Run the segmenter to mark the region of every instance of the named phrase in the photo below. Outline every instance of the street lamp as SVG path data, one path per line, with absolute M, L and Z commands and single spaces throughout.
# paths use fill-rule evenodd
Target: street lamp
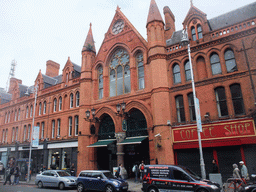
M 196 117 L 197 127 L 198 138 L 199 146 L 200 158 L 201 174 L 203 179 L 206 179 L 205 166 L 203 156 L 202 145 L 200 132 L 202 132 L 201 118 L 200 114 L 199 101 L 196 97 L 195 86 L 193 73 L 193 69 L 191 59 L 190 43 L 188 38 L 187 27 L 186 25 L 186 30 L 184 29 L 182 33 L 183 33 L 183 35 L 181 41 L 181 45 L 183 46 L 187 45 L 188 47 L 189 62 L 190 66 L 191 78 L 193 94 L 194 104 Z
M 117 113 L 115 114 L 118 116 L 121 116 L 121 118 L 124 114 L 127 118 L 128 117 L 128 113 L 126 112 L 125 111 L 126 107 L 126 103 L 124 101 L 120 104 L 119 102 L 116 106 Z
M 95 117 L 95 113 L 96 111 L 93 107 L 91 110 L 92 115 L 92 119 L 89 119 L 90 115 L 90 110 L 89 109 L 85 112 L 86 114 L 86 118 L 84 118 L 86 121 L 91 122 L 95 122 L 93 123 L 100 122 L 99 118 L 97 117 Z
M 35 112 L 36 108 L 37 92 L 38 88 L 38 84 L 36 84 L 35 88 L 34 86 L 35 99 L 33 112 L 32 127 L 32 131 L 30 131 L 30 141 L 29 156 L 29 160 L 28 171 L 27 182 L 29 182 L 30 175 L 31 159 L 32 143 L 32 138 L 34 127 Z M 28 96 L 30 95 L 28 91 L 28 90 L 27 88 L 27 92 L 24 94 Z

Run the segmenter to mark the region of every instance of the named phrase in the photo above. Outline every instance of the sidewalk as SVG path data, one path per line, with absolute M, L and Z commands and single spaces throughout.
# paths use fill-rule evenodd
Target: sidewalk
M 142 184 L 143 183 L 137 182 L 135 184 L 134 179 L 127 179 L 128 185 L 129 183 L 129 187 L 128 191 L 135 192 L 141 192 Z M 35 185 L 35 181 L 36 175 L 32 175 L 31 178 L 31 179 L 28 183 L 25 181 L 19 181 L 19 184 L 24 184 Z M 4 180 L 0 180 L 0 183 L 4 183 Z M 6 184 L 9 185 L 9 183 Z M 12 180 L 13 182 L 13 177 Z

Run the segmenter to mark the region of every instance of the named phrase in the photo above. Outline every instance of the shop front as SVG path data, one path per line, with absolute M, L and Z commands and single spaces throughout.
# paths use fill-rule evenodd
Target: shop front
M 212 161 L 214 158 L 217 162 L 219 170 L 222 175 L 223 180 L 227 179 L 227 178 L 232 176 L 233 169 L 232 164 L 236 163 L 237 165 L 242 159 L 246 164 L 250 173 L 256 170 L 256 165 L 251 158 L 256 156 L 256 139 L 254 119 L 250 118 L 243 118 L 245 119 L 228 120 L 205 124 L 202 125 L 203 130 L 201 134 L 202 143 L 205 166 L 207 177 L 212 170 Z M 200 161 L 198 145 L 197 129 L 196 125 L 186 126 L 172 127 L 173 148 L 174 148 L 176 164 L 183 165 L 190 168 L 195 172 L 200 175 Z

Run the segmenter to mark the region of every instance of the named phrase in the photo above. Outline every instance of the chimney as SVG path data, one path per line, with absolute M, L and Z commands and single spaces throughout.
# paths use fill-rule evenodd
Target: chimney
M 55 77 L 59 75 L 59 72 L 60 64 L 57 63 L 53 61 L 49 60 L 46 62 L 46 75 L 51 77 Z

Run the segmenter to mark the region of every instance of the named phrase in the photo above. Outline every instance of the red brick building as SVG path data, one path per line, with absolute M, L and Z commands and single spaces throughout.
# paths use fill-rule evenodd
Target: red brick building
M 52 61 L 47 61 L 46 74 L 39 73 L 33 87 L 25 87 L 19 79 L 11 78 L 9 93 L 1 92 L 0 119 L 0 133 L 2 158 L 6 154 L 7 148 L 11 146 L 11 154 L 19 159 L 28 157 L 29 133 L 32 123 L 32 115 L 34 103 L 34 87 L 38 84 L 38 94 L 36 103 L 35 122 L 40 128 L 40 146 L 32 151 L 32 166 L 35 170 L 43 164 L 50 168 L 68 168 L 72 162 L 76 163 L 78 172 L 84 169 L 111 169 L 122 162 L 130 174 L 133 164 L 143 160 L 148 164 L 181 164 L 189 167 L 200 174 L 199 156 L 194 107 L 187 47 L 181 45 L 182 30 L 175 31 L 175 17 L 169 7 L 164 7 L 165 22 L 162 18 L 155 0 L 151 0 L 147 21 L 145 21 L 147 32 L 147 41 L 142 37 L 121 11 L 118 7 L 100 48 L 96 54 L 91 25 L 82 50 L 82 60 L 81 67 L 71 62 L 69 57 L 61 75 L 59 72 L 59 64 Z M 232 173 L 232 164 L 237 163 L 241 160 L 245 161 L 250 171 L 255 169 L 253 158 L 256 154 L 256 143 L 254 119 L 256 98 L 254 85 L 256 69 L 255 62 L 256 45 L 255 38 L 256 2 L 212 19 L 207 18 L 205 13 L 192 5 L 184 19 L 183 26 L 188 29 L 188 35 L 190 40 L 192 61 L 197 96 L 199 100 L 203 130 L 201 134 L 203 150 L 207 174 L 211 171 L 211 159 L 216 159 L 221 173 L 226 177 Z M 30 97 L 24 96 L 26 91 L 30 93 Z

